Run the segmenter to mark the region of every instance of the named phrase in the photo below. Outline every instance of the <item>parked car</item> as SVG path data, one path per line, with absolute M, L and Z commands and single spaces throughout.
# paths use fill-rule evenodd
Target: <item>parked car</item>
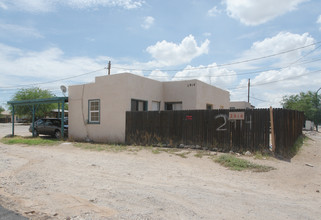
M 49 135 L 59 138 L 61 137 L 61 119 L 59 118 L 42 118 L 44 119 L 40 119 L 34 122 L 34 135 L 37 136 L 40 134 Z M 66 118 L 64 121 L 64 136 L 67 137 L 68 133 L 68 121 Z M 29 128 L 29 130 L 32 134 L 32 123 Z

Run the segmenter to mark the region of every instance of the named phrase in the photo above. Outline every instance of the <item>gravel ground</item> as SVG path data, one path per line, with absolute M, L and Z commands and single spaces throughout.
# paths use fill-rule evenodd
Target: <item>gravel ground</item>
M 20 123 L 15 123 L 14 130 L 15 135 L 25 136 L 29 136 L 33 135 L 29 132 L 29 125 L 27 125 Z M 11 135 L 12 133 L 12 124 L 10 123 L 0 123 L 0 138 L 2 138 L 8 135 Z
M 195 151 L 191 151 L 186 158 L 164 152 L 156 154 L 150 150 L 144 149 L 137 152 L 126 151 L 118 152 L 92 151 L 80 149 L 67 142 L 57 146 L 46 146 L 0 145 L 0 204 L 31 219 L 292 219 L 320 219 L 321 211 L 321 133 L 309 132 L 310 138 L 298 154 L 289 162 L 269 158 L 265 160 L 255 160 L 251 157 L 243 157 L 257 163 L 275 167 L 277 169 L 264 173 L 230 171 L 214 162 L 208 157 L 198 158 L 194 156 Z

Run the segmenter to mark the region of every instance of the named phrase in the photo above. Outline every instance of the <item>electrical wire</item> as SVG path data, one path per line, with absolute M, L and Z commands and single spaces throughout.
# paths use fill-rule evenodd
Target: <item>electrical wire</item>
M 174 71 L 192 70 L 207 69 L 220 67 L 234 65 L 249 62 L 255 61 L 272 57 L 292 52 L 298 50 L 302 49 L 319 44 L 321 43 L 321 41 L 318 41 L 318 42 L 304 46 L 289 50 L 269 55 L 240 61 L 222 64 L 219 64 L 211 66 L 197 67 L 181 69 L 170 69 L 158 70 L 161 71 L 165 71 L 169 72 Z M 59 79 L 50 81 L 36 83 L 19 85 L 3 87 L 0 87 L 0 89 L 15 89 L 23 87 L 27 87 L 46 84 L 57 82 L 69 79 L 71 79 L 101 71 L 107 68 L 108 67 L 104 67 L 104 68 L 73 76 Z M 283 68 L 271 68 L 273 69 L 241 73 L 239 74 L 227 74 L 218 76 L 204 75 L 201 77 L 221 77 L 225 76 L 242 75 L 252 74 L 262 72 L 273 70 L 278 70 Z M 113 69 L 119 69 L 135 71 L 156 71 L 154 70 L 134 69 L 118 67 L 113 66 Z M 321 45 L 320 45 L 312 51 L 293 63 L 288 66 L 289 67 L 303 58 L 309 55 L 317 49 L 321 47 Z M 181 78 L 200 77 L 198 76 L 187 76 L 183 77 L 175 77 L 177 78 Z M 163 76 L 148 76 L 151 77 L 165 77 Z
M 26 87 L 39 85 L 52 83 L 61 81 L 69 79 L 76 78 L 82 76 L 91 74 L 97 72 L 101 71 L 107 68 L 103 68 L 101 69 L 96 70 L 81 74 L 68 77 L 55 80 L 43 82 L 28 84 L 12 86 L 4 87 L 0 87 L 0 89 L 6 89 L 22 87 Z
M 317 73 L 321 72 L 321 68 L 320 70 L 316 70 L 311 72 L 305 73 L 307 74 L 302 74 L 298 76 L 287 77 L 287 78 L 275 80 L 274 81 L 266 82 L 251 84 L 251 87 L 259 86 L 263 85 L 276 83 L 278 82 L 292 79 L 297 78 L 308 75 Z M 247 88 L 247 84 L 246 86 L 242 86 L 233 88 L 228 88 L 228 90 L 233 90 Z
M 230 76 L 235 76 L 248 75 L 265 72 L 270 71 L 275 71 L 285 69 L 291 67 L 289 66 L 293 66 L 294 63 L 292 63 L 284 67 L 272 68 L 260 70 L 247 72 L 237 73 L 228 74 L 214 75 L 197 75 L 179 76 L 174 76 L 174 78 L 179 78 L 179 79 L 183 78 L 200 77 L 210 77 L 212 78 Z M 310 61 L 307 61 L 296 64 L 296 65 L 300 65 L 310 63 L 316 62 L 321 60 L 321 58 Z M 147 75 L 144 77 L 155 78 L 162 78 L 167 76 L 153 76 Z M 321 45 L 320 46 L 321 48 Z
M 277 53 L 264 56 L 250 59 L 233 62 L 229 63 L 213 65 L 211 66 L 201 67 L 197 67 L 181 69 L 159 69 L 159 71 L 170 72 L 174 71 L 193 70 L 206 69 L 211 68 L 215 68 L 219 67 L 228 66 L 245 63 L 255 61 L 272 57 L 285 54 L 288 53 L 298 50 L 302 49 L 319 44 L 321 43 L 321 41 L 318 41 L 318 42 L 304 46 L 289 50 Z M 134 71 L 138 71 L 149 72 L 154 71 L 156 70 L 146 69 L 142 69 L 128 68 L 113 66 L 114 69 L 118 69 Z M 319 45 L 318 49 L 320 47 Z

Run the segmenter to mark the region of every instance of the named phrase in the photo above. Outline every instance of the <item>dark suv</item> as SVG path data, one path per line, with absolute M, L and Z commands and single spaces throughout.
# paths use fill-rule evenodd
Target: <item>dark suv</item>
M 57 118 L 42 118 L 44 119 L 40 119 L 34 122 L 34 135 L 37 136 L 40 134 L 49 135 L 59 138 L 61 137 L 61 119 Z M 65 119 L 64 122 L 64 136 L 67 137 L 68 133 L 68 120 Z M 32 134 L 32 123 L 29 128 L 29 130 Z

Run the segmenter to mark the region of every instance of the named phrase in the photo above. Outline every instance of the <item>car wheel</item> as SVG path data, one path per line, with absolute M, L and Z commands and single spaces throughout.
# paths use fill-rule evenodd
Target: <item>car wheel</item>
M 36 137 L 40 136 L 39 135 L 39 134 L 37 130 L 34 130 L 33 136 Z
M 54 134 L 54 136 L 58 139 L 62 138 L 61 137 L 61 132 L 58 130 L 56 130 Z

